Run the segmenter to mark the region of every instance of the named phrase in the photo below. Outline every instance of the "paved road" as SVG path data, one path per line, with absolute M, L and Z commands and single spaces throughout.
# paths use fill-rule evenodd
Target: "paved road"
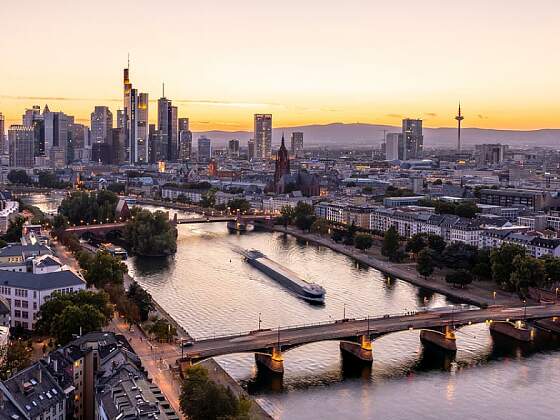
M 215 338 L 197 341 L 191 346 L 185 349 L 185 356 L 197 359 L 238 352 L 255 351 L 273 347 L 279 342 L 282 347 L 287 347 L 314 342 L 333 339 L 342 339 L 368 333 L 368 320 L 362 319 L 358 320 L 337 321 L 325 324 L 281 329 L 279 335 L 277 330 L 263 330 L 242 335 Z M 525 307 L 495 308 L 456 311 L 450 310 L 443 312 L 425 312 L 412 315 L 397 316 L 385 318 L 369 319 L 369 332 L 373 335 L 379 335 L 409 329 L 434 328 L 447 325 L 462 325 L 485 322 L 486 320 L 503 321 L 510 319 L 523 319 L 525 315 Z M 560 316 L 560 304 L 552 305 L 530 306 L 526 308 L 526 319 L 537 319 L 555 316 Z

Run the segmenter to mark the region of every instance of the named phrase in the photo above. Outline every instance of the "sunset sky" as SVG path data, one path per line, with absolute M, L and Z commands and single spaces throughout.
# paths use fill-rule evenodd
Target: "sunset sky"
M 190 116 L 193 130 L 223 129 L 228 130 L 251 129 L 253 112 L 272 112 L 275 127 L 313 123 L 352 122 L 398 124 L 403 116 L 423 118 L 427 127 L 452 126 L 459 98 L 463 104 L 466 127 L 525 129 L 560 127 L 560 57 L 558 53 L 560 4 L 557 0 L 473 0 L 462 2 L 443 0 L 348 0 L 344 1 L 322 0 L 204 0 L 133 0 L 63 0 L 39 1 L 1 0 L 0 11 L 0 110 L 10 123 L 19 123 L 23 110 L 36 104 L 75 115 L 79 122 L 87 122 L 94 105 L 108 105 L 114 113 L 122 106 L 122 71 L 129 51 L 131 55 L 131 78 L 135 88 L 149 93 L 152 101 L 161 96 L 161 82 L 166 81 L 166 96 L 178 104 L 180 116 Z M 155 120 L 155 102 L 149 119 Z

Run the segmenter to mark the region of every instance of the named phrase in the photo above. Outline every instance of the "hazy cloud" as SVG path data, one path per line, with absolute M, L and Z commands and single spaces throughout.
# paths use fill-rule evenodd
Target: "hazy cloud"
M 488 116 L 482 115 L 483 114 L 478 114 L 478 118 L 481 119 L 488 119 Z
M 279 103 L 257 103 L 238 101 L 219 100 L 209 99 L 179 99 L 169 98 L 175 103 L 180 103 L 229 107 L 256 108 L 261 107 L 284 107 L 284 105 Z M 22 96 L 2 95 L 0 93 L 0 99 L 2 99 L 36 101 L 85 101 L 108 102 L 121 102 L 123 98 L 106 98 L 84 97 L 70 97 L 48 96 Z M 149 102 L 156 103 L 157 99 L 152 98 Z
M 433 112 L 429 112 L 424 114 L 424 115 L 431 117 L 437 117 L 437 114 Z
M 398 114 L 386 114 L 387 117 L 391 118 L 395 118 L 402 119 L 403 117 L 402 115 Z
M 5 99 L 18 100 L 41 101 L 100 101 L 107 102 L 120 101 L 120 99 L 102 98 L 91 98 L 69 97 L 43 96 L 18 96 L 4 95 L 0 95 L 0 98 Z

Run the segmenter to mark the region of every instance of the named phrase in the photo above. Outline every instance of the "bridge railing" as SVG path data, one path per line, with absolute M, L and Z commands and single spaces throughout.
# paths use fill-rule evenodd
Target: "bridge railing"
M 207 335 L 194 338 L 196 342 L 207 341 L 226 338 L 234 338 L 252 335 L 256 334 L 262 331 L 281 331 L 327 325 L 334 325 L 345 322 L 362 321 L 368 321 L 368 316 L 364 317 L 359 317 L 336 320 L 329 320 L 283 326 L 272 328 L 262 328 L 259 330 L 249 330 L 233 333 L 229 333 L 221 332 L 217 334 Z M 390 314 L 386 314 L 382 316 L 373 317 L 369 317 L 370 322 L 373 321 L 389 318 L 393 318 L 407 316 L 412 316 L 417 314 L 421 311 L 408 311 L 406 312 L 402 312 Z

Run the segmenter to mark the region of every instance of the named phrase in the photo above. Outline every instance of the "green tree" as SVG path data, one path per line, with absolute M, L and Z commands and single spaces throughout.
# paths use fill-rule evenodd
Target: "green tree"
M 460 269 L 446 275 L 446 282 L 454 285 L 463 288 L 472 282 L 473 279 L 471 274 L 468 270 Z
M 428 247 L 437 253 L 442 253 L 447 245 L 445 241 L 440 235 L 434 234 L 428 234 L 427 238 L 428 240 Z
M 64 293 L 56 292 L 52 294 L 49 300 L 42 305 L 39 312 L 39 317 L 36 326 L 37 331 L 55 338 L 59 344 L 63 345 L 72 339 L 72 334 L 79 334 L 82 327 L 82 334 L 92 331 L 99 330 L 108 323 L 111 317 L 113 310 L 109 302 L 109 298 L 106 292 L 78 291 L 80 292 Z
M 417 260 L 416 268 L 417 272 L 425 278 L 429 277 L 433 274 L 435 265 L 433 259 L 431 250 L 425 248 L 418 253 Z
M 484 248 L 478 250 L 476 258 L 475 263 L 472 269 L 472 274 L 479 280 L 490 280 L 492 277 L 492 265 L 490 255 L 491 252 L 489 248 Z
M 407 240 L 406 245 L 406 251 L 412 253 L 416 255 L 421 251 L 429 245 L 427 239 L 426 234 L 421 233 L 417 233 Z
M 344 238 L 344 236 L 342 232 L 338 229 L 333 229 L 332 231 L 331 238 L 334 242 L 338 243 L 342 241 Z
M 108 190 L 115 193 L 116 194 L 124 194 L 125 190 L 125 184 L 121 183 L 119 183 L 113 182 L 115 183 L 111 183 L 107 186 L 107 190 Z
M 13 169 L 8 174 L 8 180 L 13 184 L 21 184 L 28 185 L 32 184 L 31 178 L 28 176 L 26 171 L 25 170 L 21 170 Z
M 234 213 L 238 211 L 241 213 L 244 213 L 250 210 L 250 204 L 247 200 L 239 198 L 235 198 L 237 199 L 230 200 L 227 205 L 230 209 L 231 212 Z
M 526 296 L 528 292 L 528 287 L 539 287 L 543 286 L 546 278 L 545 265 L 543 261 L 526 255 L 516 255 L 511 264 L 512 270 L 509 281 L 509 286 L 510 290 L 514 290 L 521 296 Z
M 477 248 L 471 245 L 466 244 L 462 242 L 453 242 L 447 246 L 438 258 L 439 263 L 443 266 L 454 269 L 464 269 L 471 270 L 475 263 L 478 252 Z
M 163 256 L 175 253 L 177 249 L 176 241 L 177 235 L 177 231 L 169 221 L 166 213 L 158 211 L 152 213 L 148 210 L 133 207 L 132 216 L 126 223 L 124 235 L 132 251 L 137 254 L 143 256 Z
M 153 300 L 151 295 L 135 281 L 130 285 L 127 295 L 129 299 L 137 305 L 139 312 L 139 316 L 141 321 L 147 321 L 150 311 L 154 310 L 154 305 Z
M 57 178 L 56 174 L 50 171 L 40 171 L 38 174 L 38 183 L 40 187 L 49 188 L 54 188 L 61 189 L 73 186 L 71 183 L 61 181 Z
M 159 341 L 171 341 L 177 334 L 176 328 L 172 325 L 164 318 L 158 318 L 150 325 L 149 325 L 147 329 L 149 333 L 154 335 L 155 338 Z
M 400 248 L 399 241 L 399 236 L 394 226 L 391 226 L 384 234 L 383 242 L 381 251 L 384 256 L 388 257 L 390 261 L 394 261 L 398 259 L 399 249 Z
M 323 218 L 318 217 L 314 222 L 311 227 L 311 232 L 316 233 L 323 235 L 327 234 L 329 231 L 330 226 L 327 220 Z
M 89 193 L 79 191 L 73 193 L 62 201 L 59 207 L 59 214 L 66 217 L 70 223 L 78 225 L 84 223 L 115 221 L 115 212 L 118 201 L 118 196 L 113 192 L 105 190 Z
M 7 242 L 19 242 L 22 236 L 23 226 L 25 222 L 25 218 L 20 216 L 16 216 L 13 220 L 10 221 L 8 228 L 5 234 L 3 235 L 2 239 Z
M 294 209 L 294 222 L 298 228 L 309 231 L 316 219 L 313 206 L 309 204 L 299 201 Z
M 474 201 L 467 201 L 465 202 L 460 203 L 455 207 L 455 211 L 454 214 L 461 217 L 470 218 L 474 218 L 479 211 L 478 207 Z
M 556 282 L 560 282 L 560 258 L 554 257 L 550 255 L 547 255 L 541 258 L 544 264 L 545 273 L 546 277 L 545 282 L 545 286 L 549 287 Z
M 102 251 L 96 253 L 94 257 L 88 262 L 84 275 L 85 279 L 89 285 L 92 285 L 98 288 L 102 288 L 107 284 L 113 284 L 122 285 L 123 283 L 124 274 L 127 273 L 128 269 L 121 259 L 113 256 L 107 252 Z
M 202 195 L 201 206 L 207 208 L 211 208 L 215 206 L 216 202 L 216 197 L 217 189 L 215 188 L 210 188 L 206 193 Z
M 16 372 L 26 368 L 31 364 L 31 356 L 32 350 L 26 343 L 26 342 L 19 339 L 13 339 L 5 345 L 0 347 L 0 380 L 5 380 L 12 376 Z
M 295 212 L 293 207 L 289 206 L 283 206 L 280 211 L 280 215 L 277 219 L 277 223 L 282 225 L 286 228 L 289 224 L 293 223 L 295 216 Z
M 74 335 L 86 334 L 90 332 L 100 330 L 107 322 L 105 316 L 95 306 L 88 304 L 79 306 L 71 305 L 64 308 L 62 312 L 58 314 L 54 317 L 51 332 L 55 338 L 58 344 L 63 345 L 72 340 Z
M 504 243 L 498 248 L 492 250 L 490 256 L 492 271 L 492 277 L 496 283 L 497 283 L 508 290 L 512 291 L 517 290 L 511 282 L 511 275 L 514 269 L 512 263 L 516 256 L 525 256 L 525 250 L 524 248 L 514 244 Z
M 191 420 L 206 420 L 229 419 L 233 420 L 247 418 L 250 405 L 246 401 L 240 400 L 232 393 L 230 389 L 215 383 L 208 378 L 208 373 L 206 369 L 200 366 L 195 365 L 187 369 L 186 376 L 181 388 L 180 405 L 182 413 Z
M 357 233 L 354 240 L 355 244 L 355 247 L 363 251 L 370 248 L 373 244 L 373 238 L 370 234 L 364 233 Z

